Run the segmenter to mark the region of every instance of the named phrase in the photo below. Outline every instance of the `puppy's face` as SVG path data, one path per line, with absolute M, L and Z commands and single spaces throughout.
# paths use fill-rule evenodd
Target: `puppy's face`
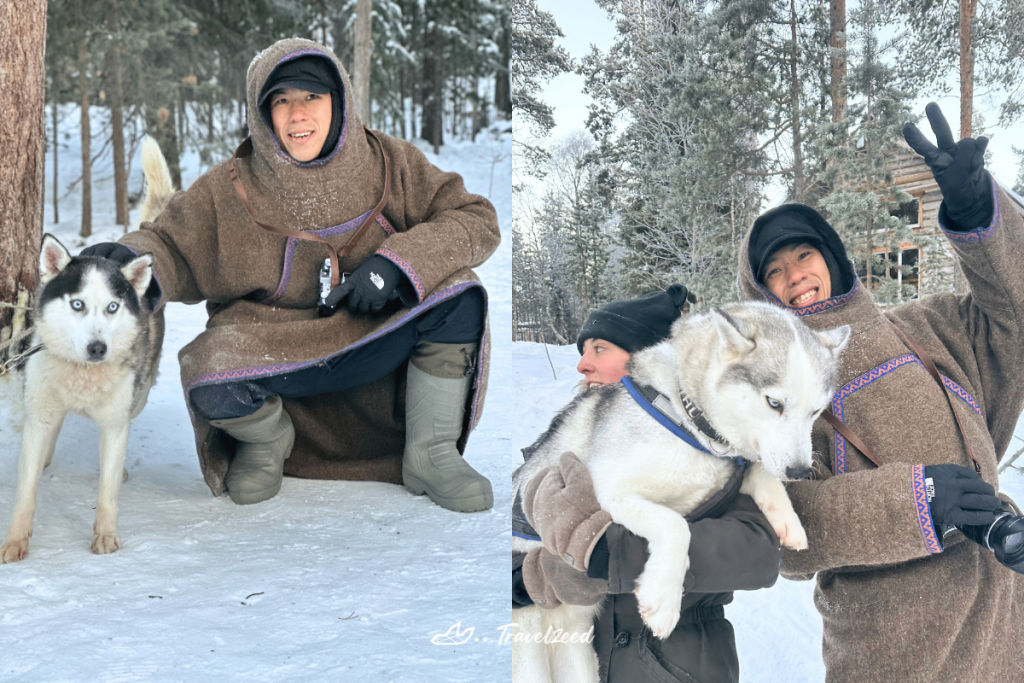
M 36 323 L 39 334 L 49 353 L 68 361 L 79 363 L 99 363 L 124 356 L 130 349 L 140 329 L 142 311 L 139 302 L 152 277 L 152 260 L 150 255 L 144 254 L 121 266 L 105 258 L 93 257 L 72 258 L 60 242 L 50 235 L 45 235 L 40 255 L 40 279 L 42 288 L 39 300 L 40 316 Z

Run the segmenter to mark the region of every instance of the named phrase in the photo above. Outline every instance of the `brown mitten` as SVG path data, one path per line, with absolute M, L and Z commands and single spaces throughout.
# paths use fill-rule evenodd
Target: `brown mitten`
M 559 466 L 547 468 L 539 472 L 526 487 L 522 497 L 523 510 L 529 523 L 540 536 L 545 548 L 581 572 L 587 569 L 592 550 L 612 522 L 611 515 L 602 509 L 598 503 L 592 480 L 586 468 L 575 454 L 567 451 L 560 456 Z
M 528 553 L 523 563 L 523 580 L 528 593 L 535 604 L 545 609 L 552 609 L 563 604 L 586 606 L 597 604 L 603 601 L 608 591 L 608 580 L 589 578 L 585 572 L 575 570 L 560 559 L 543 548 L 535 548 Z

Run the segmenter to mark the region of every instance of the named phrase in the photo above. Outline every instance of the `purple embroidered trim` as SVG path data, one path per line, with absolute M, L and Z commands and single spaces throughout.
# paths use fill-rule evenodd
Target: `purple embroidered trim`
M 359 227 L 372 211 L 366 212 L 362 215 L 336 226 L 320 229 L 307 231 L 321 238 L 342 234 Z
M 271 139 L 279 156 L 287 162 L 300 168 L 308 168 L 321 166 L 332 160 L 343 147 L 346 139 L 348 130 L 347 103 L 343 103 L 342 109 L 343 117 L 343 124 L 337 145 L 328 157 L 321 159 L 315 159 L 308 162 L 300 162 L 283 150 L 274 131 L 269 129 Z M 280 65 L 303 56 L 312 55 L 321 57 L 327 61 L 335 71 L 338 81 L 342 86 L 342 97 L 344 98 L 348 95 L 344 91 L 344 81 L 335 63 L 323 52 L 313 49 L 304 49 L 287 54 L 278 61 L 270 73 Z M 266 124 L 261 114 L 259 120 Z
M 382 214 L 378 214 L 377 221 L 378 225 L 383 229 L 385 233 L 389 236 L 396 234 L 397 232 L 387 219 Z
M 469 427 L 472 430 L 477 424 L 480 418 L 481 408 L 481 404 L 483 400 L 483 392 L 480 390 L 483 377 L 479 369 L 486 365 L 486 350 L 488 345 L 489 333 L 489 326 L 485 324 L 484 335 L 480 342 L 477 363 L 477 371 L 474 383 L 474 400 L 471 412 Z M 481 287 L 481 291 L 484 298 L 484 306 L 486 311 L 487 303 L 487 292 L 485 288 Z
M 426 293 L 425 288 L 412 266 L 393 251 L 384 247 L 380 247 L 376 253 L 383 256 L 397 265 L 409 279 L 416 290 L 419 299 L 422 300 Z
M 972 243 L 984 241 L 993 235 L 1000 220 L 1000 201 L 998 189 L 993 178 L 991 182 L 994 199 L 993 221 L 986 227 L 980 227 L 970 231 L 965 232 L 957 231 L 949 231 L 940 223 L 940 227 L 948 238 L 952 241 L 962 243 Z
M 272 295 L 260 303 L 264 304 L 269 304 L 279 299 L 284 293 L 287 288 L 290 278 L 292 262 L 297 242 L 296 238 L 288 237 L 284 258 L 282 275 L 278 287 Z
M 940 375 L 944 385 L 971 407 L 972 407 L 979 416 L 984 420 L 984 416 L 980 406 L 974 397 L 955 382 L 944 375 Z
M 469 288 L 480 285 L 474 282 L 464 282 L 447 288 L 432 295 L 416 307 L 409 309 L 406 314 L 390 325 L 381 329 L 351 345 L 336 352 L 330 356 L 301 362 L 252 367 L 208 373 L 195 377 L 185 385 L 186 398 L 191 390 L 197 386 L 281 374 L 312 366 L 362 346 L 390 332 L 444 300 L 456 295 Z
M 846 294 L 832 297 L 804 308 L 792 308 L 786 305 L 754 277 L 754 284 L 768 300 L 769 302 L 786 309 L 800 317 L 808 316 L 845 305 L 851 302 L 857 294 L 860 287 L 860 282 L 858 278 L 854 278 L 854 287 Z
M 832 411 L 840 421 L 844 421 L 843 401 L 851 394 L 878 379 L 882 376 L 908 363 L 914 362 L 923 369 L 924 365 L 915 354 L 906 354 L 887 361 L 843 386 L 832 398 Z M 975 410 L 980 417 L 984 418 L 980 406 L 970 393 L 960 387 L 957 383 L 943 375 L 940 375 L 944 385 Z M 835 444 L 835 474 L 846 473 L 846 439 L 833 429 Z
M 840 421 L 844 421 L 843 402 L 849 395 L 875 381 L 884 375 L 908 363 L 915 362 L 920 362 L 914 354 L 908 354 L 891 359 L 844 385 L 833 397 L 832 404 L 833 412 Z M 846 472 L 846 439 L 835 431 L 835 473 L 840 474 Z
M 270 304 L 282 297 L 289 283 L 292 263 L 298 239 L 288 237 L 281 280 L 276 291 L 269 297 L 260 303 Z M 372 211 L 371 210 L 358 217 L 340 225 L 317 230 L 307 231 L 320 237 L 327 237 L 345 233 L 354 229 L 360 225 Z M 388 236 L 395 234 L 395 230 L 383 215 L 378 215 L 377 223 Z
M 912 470 L 912 483 L 914 498 L 918 519 L 926 547 L 931 554 L 940 553 L 942 549 L 935 531 L 928 504 L 925 484 L 924 465 L 913 465 Z

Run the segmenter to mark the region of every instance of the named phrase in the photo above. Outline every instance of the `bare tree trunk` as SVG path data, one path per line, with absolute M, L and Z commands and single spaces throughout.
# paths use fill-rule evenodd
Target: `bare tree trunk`
M 81 112 L 82 199 L 80 236 L 87 237 L 92 235 L 91 212 L 91 133 L 90 129 L 87 66 L 87 47 L 88 37 L 85 18 L 82 6 L 82 0 L 75 0 L 75 14 L 79 32 L 77 63 Z
M 511 21 L 500 34 L 498 46 L 502 55 L 502 70 L 496 74 L 495 93 L 495 108 L 504 114 L 507 121 L 512 119 L 512 107 L 510 89 L 511 29 Z
M 45 145 L 45 78 L 46 0 L 22 0 L 0 4 L 0 86 L 7 114 L 0 118 L 0 198 L 0 302 L 24 305 L 37 283 L 39 247 L 42 235 L 44 196 Z M 7 341 L 25 325 L 24 311 L 3 307 L 0 311 L 0 343 Z
M 435 27 L 426 34 L 423 56 L 423 85 L 424 89 L 421 136 L 432 144 L 435 154 L 439 153 L 439 149 L 443 144 L 443 57 L 442 38 Z
M 119 15 L 118 0 L 110 0 L 107 17 L 107 27 L 111 35 L 111 43 L 106 55 L 106 63 L 105 76 L 109 78 L 109 101 L 112 129 L 112 146 L 114 173 L 116 222 L 127 230 L 129 223 L 127 192 L 127 178 L 125 160 L 123 120 L 122 113 L 124 96 L 123 91 Z
M 971 137 L 972 133 L 973 102 L 974 68 L 973 46 L 971 39 L 971 22 L 975 15 L 977 6 L 977 0 L 959 0 L 960 20 L 960 96 L 961 102 L 960 112 L 961 138 Z
M 371 29 L 371 14 L 372 4 L 371 0 L 357 0 L 356 10 L 354 46 L 354 61 L 352 77 L 356 114 L 364 125 L 370 126 L 370 109 Z
M 840 122 L 845 115 L 847 104 L 846 75 L 847 66 L 845 56 L 837 55 L 834 51 L 831 55 L 831 84 L 832 118 L 833 122 Z M 847 43 L 845 35 L 846 31 L 846 0 L 830 0 L 830 46 L 835 50 L 845 49 Z
M 798 78 L 798 49 L 797 24 L 798 18 L 795 6 L 795 0 L 790 0 L 792 51 L 790 62 L 790 89 L 792 120 L 794 187 L 794 201 L 803 202 L 804 184 L 804 178 L 802 162 L 802 141 L 800 107 L 800 84 Z
M 59 102 L 59 87 L 57 71 L 55 71 L 53 78 L 53 101 L 52 108 L 53 130 L 53 178 L 52 197 L 54 213 L 54 224 L 59 224 L 59 205 L 58 198 L 59 194 L 58 173 L 58 153 L 59 145 L 58 124 Z

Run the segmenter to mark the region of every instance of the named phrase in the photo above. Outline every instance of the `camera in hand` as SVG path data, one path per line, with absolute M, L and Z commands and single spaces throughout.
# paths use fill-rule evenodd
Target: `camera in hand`
M 320 317 L 329 317 L 335 312 L 337 305 L 336 301 L 333 306 L 326 301 L 332 290 L 331 264 L 329 258 L 325 258 L 319 273 L 320 296 L 318 302 L 318 313 Z M 346 281 L 346 277 L 351 274 L 342 272 L 340 277 L 339 286 Z
M 992 550 L 999 562 L 1018 573 L 1024 574 L 1024 518 L 1010 512 L 1003 512 L 992 524 L 981 526 L 970 526 L 966 525 L 958 527 L 966 536 L 984 548 Z

